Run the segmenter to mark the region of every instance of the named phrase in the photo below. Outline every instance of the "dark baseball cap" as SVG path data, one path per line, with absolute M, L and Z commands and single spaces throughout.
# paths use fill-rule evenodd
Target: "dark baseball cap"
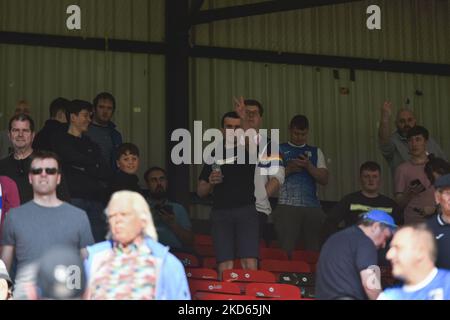
M 450 187 L 450 174 L 446 174 L 446 175 L 441 176 L 438 178 L 436 180 L 434 185 L 436 189 L 445 188 Z

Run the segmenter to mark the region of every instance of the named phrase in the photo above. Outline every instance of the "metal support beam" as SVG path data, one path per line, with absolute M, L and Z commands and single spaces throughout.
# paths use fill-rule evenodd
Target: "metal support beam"
M 344 68 L 358 70 L 366 70 L 388 72 L 394 72 L 431 75 L 450 76 L 450 65 L 446 64 L 411 62 L 396 61 L 392 60 L 383 60 L 324 55 L 293 53 L 281 53 L 270 51 L 228 48 L 201 46 L 196 46 L 190 49 L 190 57 L 248 61 L 281 64 L 316 66 L 332 68 Z
M 166 43 L 111 39 L 99 38 L 86 38 L 67 36 L 48 35 L 28 33 L 10 32 L 0 31 L 0 43 L 5 44 L 23 45 L 49 47 L 66 48 L 119 52 L 145 53 L 152 54 L 166 54 L 167 48 Z
M 363 1 L 361 0 L 272 0 L 258 3 L 228 7 L 201 11 L 195 16 L 193 18 L 191 23 L 194 25 L 208 23 L 216 21 L 238 18 L 273 13 L 278 12 L 302 9 L 331 5 Z
M 174 200 L 188 207 L 190 203 L 190 171 L 188 165 L 175 165 L 171 160 L 171 150 L 178 142 L 172 142 L 170 138 L 173 130 L 180 128 L 189 129 L 189 43 L 188 28 L 189 10 L 188 1 L 184 0 L 166 0 L 166 39 L 167 43 L 166 66 L 166 125 L 167 171 L 169 182 L 169 197 Z
M 317 66 L 333 68 L 341 68 L 389 72 L 394 72 L 446 76 L 450 76 L 450 64 L 398 61 L 336 56 L 295 53 L 282 53 L 270 51 L 202 46 L 195 46 L 191 48 L 182 48 L 185 56 L 187 51 L 188 57 L 249 61 L 282 64 Z M 168 55 L 168 45 L 164 43 L 108 39 L 72 37 L 8 32 L 0 32 L 0 43 L 7 44 L 80 49 L 91 50 L 107 50 L 115 52 L 143 53 Z M 183 35 L 183 41 L 187 41 L 187 31 Z M 182 71 L 175 68 L 175 72 Z

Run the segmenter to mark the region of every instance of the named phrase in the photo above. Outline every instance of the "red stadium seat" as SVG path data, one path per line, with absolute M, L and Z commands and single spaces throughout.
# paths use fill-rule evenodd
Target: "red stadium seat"
M 254 296 L 242 295 L 225 294 L 219 293 L 201 292 L 197 292 L 194 296 L 194 300 L 256 300 L 256 296 L 255 298 Z
M 300 289 L 294 285 L 273 283 L 249 283 L 246 287 L 246 295 L 253 296 L 260 298 L 270 298 L 284 300 L 298 300 L 302 298 Z
M 259 253 L 259 258 L 262 259 L 269 259 L 284 260 L 288 260 L 288 256 L 286 252 L 284 250 L 276 248 L 260 248 Z
M 203 268 L 207 268 L 216 269 L 217 267 L 216 258 L 212 257 L 206 257 L 202 259 L 202 266 Z M 235 259 L 237 260 L 234 260 L 234 269 L 242 269 L 242 266 L 239 259 Z
M 259 269 L 269 271 L 275 274 L 276 277 L 278 278 L 281 273 L 286 272 L 309 273 L 311 272 L 311 267 L 305 262 L 301 261 L 281 260 L 265 259 L 260 261 L 260 265 Z
M 211 236 L 209 235 L 199 234 L 195 234 L 194 237 L 194 244 L 197 245 L 207 245 L 211 246 L 213 245 L 213 241 Z
M 297 250 L 292 252 L 292 256 L 291 259 L 297 261 L 303 261 L 308 263 L 309 264 L 315 264 L 318 262 L 320 253 L 318 252 Z
M 212 292 L 232 294 L 240 294 L 241 292 L 239 286 L 233 283 L 227 282 L 223 282 L 208 280 L 188 279 L 191 295 L 193 295 L 198 291 Z
M 235 282 L 250 282 L 271 283 L 276 283 L 276 278 L 274 274 L 268 271 L 260 270 L 255 270 L 233 269 L 224 270 L 222 276 L 222 281 Z
M 200 263 L 197 257 L 191 254 L 185 253 L 174 253 L 175 256 L 182 262 L 185 267 L 200 267 Z
M 274 274 L 268 271 L 258 270 L 230 269 L 228 270 L 224 270 L 222 276 L 222 281 L 226 281 L 236 283 L 240 288 L 242 293 L 244 293 L 247 284 L 252 282 L 271 283 L 276 283 L 276 278 Z
M 261 239 L 259 241 L 259 248 L 267 248 L 267 245 L 265 241 Z
M 211 245 L 205 245 L 195 244 L 194 247 L 195 252 L 200 256 L 203 257 L 214 257 L 215 255 L 214 247 Z
M 185 268 L 186 272 L 186 275 L 188 279 L 201 279 L 216 280 L 218 279 L 218 275 L 216 270 L 208 268 Z

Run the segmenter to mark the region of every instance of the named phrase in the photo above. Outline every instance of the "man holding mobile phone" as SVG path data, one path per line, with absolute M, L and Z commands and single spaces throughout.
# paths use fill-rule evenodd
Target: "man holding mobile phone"
M 434 188 L 426 176 L 424 168 L 428 161 L 427 150 L 427 143 L 429 136 L 428 130 L 421 126 L 415 126 L 409 130 L 407 135 L 409 151 L 411 155 L 410 160 L 405 162 L 398 166 L 395 175 L 395 199 L 400 208 L 404 210 L 404 223 L 409 224 L 413 223 L 424 222 L 427 216 L 434 213 L 435 209 L 434 192 Z
M 281 187 L 278 205 L 274 211 L 274 223 L 280 245 L 289 255 L 294 250 L 298 239 L 302 242 L 306 250 L 318 251 L 320 246 L 320 234 L 325 215 L 322 209 L 317 193 L 317 184 L 326 185 L 328 182 L 328 171 L 323 153 L 320 148 L 313 146 L 307 144 L 309 129 L 309 122 L 306 116 L 302 115 L 297 115 L 290 121 L 290 138 L 289 142 L 280 145 L 280 150 L 286 170 L 285 173 L 286 177 L 285 182 Z
M 157 167 L 152 167 L 145 172 L 144 177 L 149 190 L 149 198 L 146 200 L 149 202 L 154 220 L 159 242 L 170 247 L 173 251 L 181 251 L 192 252 L 194 235 L 191 229 L 191 222 L 188 213 L 182 205 L 168 200 L 167 190 L 168 186 L 167 176 L 164 169 Z

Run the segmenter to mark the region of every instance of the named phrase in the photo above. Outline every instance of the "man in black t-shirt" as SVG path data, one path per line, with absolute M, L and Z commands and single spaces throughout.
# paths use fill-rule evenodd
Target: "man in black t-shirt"
M 236 141 L 228 141 L 232 139 L 237 140 L 232 136 L 228 137 L 224 134 L 226 129 L 238 129 L 241 125 L 241 120 L 238 114 L 234 112 L 229 112 L 222 117 L 222 130 L 225 140 L 229 142 L 224 144 L 222 158 L 215 155 L 214 165 L 205 164 L 200 175 L 197 190 L 198 197 L 204 197 L 212 193 L 213 197 L 213 207 L 211 213 L 212 234 L 218 267 L 219 276 L 221 277 L 222 271 L 233 268 L 233 259 L 240 258 L 243 269 L 257 269 L 259 235 L 259 217 L 255 205 L 255 187 L 254 183 L 255 165 L 250 163 L 248 150 Z M 238 164 L 237 157 L 240 153 L 245 154 L 245 164 Z M 235 152 L 230 157 L 230 151 Z
M 377 249 L 385 247 L 387 241 L 392 235 L 392 230 L 396 228 L 393 218 L 388 213 L 378 210 L 372 210 L 363 215 L 357 225 L 352 226 L 334 234 L 329 238 L 322 248 L 319 259 L 316 277 L 316 295 L 318 299 L 326 300 L 345 299 L 376 299 L 381 291 L 380 277 L 379 269 L 377 266 Z
M 356 224 L 361 215 L 373 209 L 381 210 L 390 214 L 394 219 L 397 224 L 401 224 L 400 214 L 396 202 L 392 199 L 379 193 L 381 186 L 381 169 L 378 163 L 371 161 L 367 161 L 360 166 L 360 178 L 361 190 L 344 196 L 333 208 L 329 213 L 325 222 L 324 236 L 327 237 L 331 234 L 337 231 L 339 225 L 344 222 L 346 227 Z

